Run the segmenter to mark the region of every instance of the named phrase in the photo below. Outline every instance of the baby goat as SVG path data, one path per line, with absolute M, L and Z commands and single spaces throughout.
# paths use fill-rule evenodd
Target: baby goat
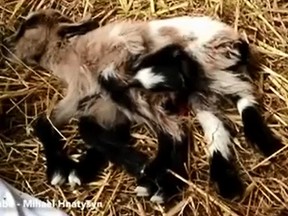
M 36 63 L 49 70 L 66 82 L 67 90 L 65 97 L 53 111 L 51 119 L 54 125 L 58 128 L 66 123 L 73 116 L 79 116 L 79 131 L 84 141 L 90 146 L 85 157 L 75 164 L 63 153 L 61 138 L 49 124 L 45 118 L 40 118 L 35 126 L 36 133 L 44 145 L 47 161 L 48 176 L 52 184 L 63 183 L 68 177 L 69 183 L 79 183 L 92 180 L 108 160 L 124 166 L 130 173 L 138 177 L 137 196 L 152 196 L 151 201 L 159 202 L 173 194 L 178 183 L 166 170 L 170 169 L 185 176 L 184 164 L 187 158 L 187 134 L 181 124 L 181 119 L 164 108 L 165 103 L 176 104 L 187 99 L 203 129 L 209 145 L 211 178 L 216 184 L 222 197 L 232 198 L 242 193 L 242 183 L 231 160 L 230 146 L 232 141 L 229 133 L 222 120 L 223 115 L 218 106 L 223 97 L 234 99 L 242 119 L 246 138 L 260 149 L 267 157 L 282 147 L 281 142 L 272 133 L 263 121 L 260 113 L 258 112 L 251 82 L 251 60 L 253 56 L 248 45 L 237 32 L 225 24 L 207 17 L 180 17 L 146 22 L 132 21 L 112 23 L 100 28 L 92 21 L 73 23 L 55 10 L 45 10 L 30 15 L 13 36 L 7 40 L 14 54 L 27 63 Z M 155 159 L 147 165 L 147 159 L 145 155 L 135 150 L 129 145 L 130 135 L 129 130 L 131 122 L 143 122 L 152 128 L 157 134 L 159 148 Z M 87 168 L 93 162 L 96 169 Z
M 91 181 L 108 160 L 124 166 L 127 171 L 139 178 L 139 182 L 146 185 L 150 185 L 152 195 L 157 192 L 152 200 L 158 201 L 158 193 L 165 196 L 172 192 L 177 185 L 166 171 L 169 167 L 177 172 L 182 171 L 181 175 L 185 175 L 184 164 L 187 153 L 186 134 L 183 130 L 180 119 L 175 115 L 170 115 L 162 108 L 165 102 L 176 97 L 175 89 L 181 92 L 185 87 L 187 69 L 193 70 L 195 63 L 179 45 L 171 46 L 154 53 L 159 56 L 166 55 L 165 59 L 171 59 L 167 64 L 163 61 L 153 65 L 154 69 L 158 72 L 171 70 L 170 66 L 177 71 L 173 82 L 156 83 L 144 87 L 140 85 L 143 77 L 141 69 L 141 60 L 146 54 L 155 50 L 153 41 L 147 47 L 145 37 L 147 28 L 145 23 L 121 23 L 108 25 L 97 29 L 97 22 L 87 22 L 74 24 L 55 10 L 45 10 L 30 15 L 21 25 L 15 34 L 6 40 L 8 45 L 16 56 L 25 62 L 31 64 L 37 64 L 51 71 L 67 84 L 67 90 L 64 99 L 60 101 L 52 113 L 51 120 L 55 127 L 59 128 L 66 124 L 72 117 L 79 117 L 79 133 L 89 147 L 85 156 L 77 164 L 69 159 L 63 151 L 63 143 L 60 136 L 45 117 L 39 118 L 34 128 L 37 136 L 44 145 L 47 163 L 47 171 L 48 177 L 52 184 L 61 184 L 68 180 L 71 184 L 87 182 Z M 159 148 L 156 158 L 149 165 L 146 155 L 133 149 L 129 144 L 131 139 L 129 130 L 131 122 L 144 122 L 154 130 L 158 136 Z M 154 181 L 161 182 L 158 189 Z M 187 61 L 185 68 L 181 65 L 183 61 Z M 159 91 L 152 95 L 150 91 Z M 184 74 L 178 80 L 178 75 Z M 90 168 L 92 162 L 95 168 Z M 186 73 L 182 73 L 182 69 L 186 71 Z M 166 91 L 163 94 L 161 88 Z

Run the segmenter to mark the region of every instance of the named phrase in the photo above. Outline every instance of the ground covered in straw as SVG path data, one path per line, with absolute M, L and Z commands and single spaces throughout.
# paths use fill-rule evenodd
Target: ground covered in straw
M 61 97 L 59 81 L 45 71 L 19 64 L 13 64 L 6 61 L 1 56 L 0 69 L 0 129 L 0 176 L 22 191 L 32 194 L 44 200 L 73 200 L 98 202 L 99 208 L 95 209 L 86 208 L 82 211 L 77 208 L 63 208 L 68 214 L 77 216 L 106 215 L 197 215 L 201 216 L 210 215 L 273 216 L 288 215 L 288 152 L 285 148 L 267 161 L 244 141 L 240 119 L 234 108 L 228 110 L 228 118 L 233 120 L 236 131 L 235 146 L 235 156 L 241 169 L 241 175 L 246 184 L 247 188 L 245 195 L 242 200 L 233 202 L 221 199 L 209 184 L 208 164 L 203 134 L 192 114 L 188 119 L 191 128 L 194 132 L 194 144 L 189 151 L 190 161 L 188 169 L 192 177 L 186 182 L 190 187 L 171 204 L 166 206 L 154 205 L 144 199 L 136 198 L 133 192 L 135 185 L 134 179 L 128 176 L 122 171 L 110 165 L 102 174 L 99 181 L 76 188 L 72 188 L 66 185 L 59 187 L 53 187 L 47 184 L 42 146 L 31 134 L 31 124 L 38 114 L 51 109 Z M 288 33 L 288 4 L 286 0 L 194 0 L 89 0 L 65 0 L 61 1 L 31 0 L 2 0 L 0 4 L 0 34 L 1 38 L 12 33 L 23 17 L 30 11 L 50 7 L 57 8 L 77 21 L 88 16 L 98 17 L 103 24 L 119 19 L 149 19 L 182 15 L 206 14 L 220 18 L 245 34 L 251 43 L 257 47 L 263 56 L 263 62 L 266 66 L 257 84 L 260 98 L 264 105 L 264 115 L 273 131 L 288 145 L 288 49 L 287 45 Z M 145 128 L 136 125 L 132 135 L 138 139 L 137 146 L 144 151 L 152 155 L 156 148 L 156 141 Z M 77 138 L 77 131 L 74 125 L 63 131 L 70 149 L 69 154 L 78 157 L 82 147 L 75 148 L 82 141 Z

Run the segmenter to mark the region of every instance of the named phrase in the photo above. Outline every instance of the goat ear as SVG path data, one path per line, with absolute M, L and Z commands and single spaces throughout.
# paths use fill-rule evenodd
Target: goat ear
M 61 24 L 58 31 L 58 35 L 61 37 L 65 37 L 68 38 L 79 35 L 83 35 L 90 31 L 97 29 L 99 27 L 99 23 L 95 20 L 89 20 L 81 23 L 65 24 Z
M 7 36 L 4 40 L 4 44 L 6 44 L 7 45 L 17 41 L 20 38 L 24 35 L 26 29 L 25 22 L 22 22 L 13 34 L 8 37 Z

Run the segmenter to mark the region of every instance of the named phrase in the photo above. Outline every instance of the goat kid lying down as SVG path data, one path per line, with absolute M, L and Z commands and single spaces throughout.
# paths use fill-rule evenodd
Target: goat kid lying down
M 67 179 L 70 183 L 81 183 L 91 181 L 108 160 L 125 167 L 130 173 L 138 178 L 137 196 L 151 196 L 152 201 L 159 202 L 173 194 L 179 182 L 165 171 L 170 169 L 185 176 L 184 163 L 187 158 L 187 136 L 177 115 L 170 114 L 162 107 L 167 101 L 177 100 L 178 96 L 189 99 L 189 103 L 202 127 L 209 146 L 210 160 L 210 175 L 223 197 L 232 198 L 242 193 L 242 184 L 232 160 L 232 156 L 229 147 L 232 143 L 229 132 L 222 121 L 223 115 L 219 110 L 219 105 L 223 97 L 232 99 L 236 104 L 243 121 L 244 131 L 247 140 L 256 145 L 266 157 L 283 147 L 281 143 L 272 133 L 263 121 L 255 99 L 250 75 L 255 72 L 250 67 L 252 56 L 249 46 L 238 33 L 225 24 L 207 17 L 180 17 L 146 22 L 132 21 L 112 23 L 100 28 L 93 22 L 73 23 L 55 10 L 45 10 L 30 15 L 13 36 L 7 40 L 16 56 L 27 63 L 36 63 L 51 71 L 67 84 L 66 96 L 57 106 L 51 116 L 52 123 L 58 128 L 66 124 L 71 117 L 79 116 L 79 133 L 89 147 L 85 156 L 77 163 L 72 162 L 62 150 L 63 144 L 60 137 L 44 118 L 40 118 L 35 128 L 37 135 L 44 145 L 47 161 L 47 172 L 52 184 L 64 183 Z M 149 163 L 145 155 L 135 150 L 129 145 L 130 137 L 129 129 L 131 122 L 143 122 L 150 126 L 157 134 L 159 148 L 155 159 Z M 95 168 L 90 168 L 92 162 Z
M 127 39 L 132 41 L 125 41 L 126 35 L 119 39 L 106 38 L 111 29 L 110 25 L 83 35 L 82 28 L 86 27 L 87 31 L 97 27 L 94 22 L 74 24 L 55 10 L 47 10 L 30 15 L 21 25 L 16 33 L 7 42 L 17 57 L 29 64 L 38 64 L 44 68 L 50 70 L 67 84 L 67 90 L 65 98 L 61 101 L 52 113 L 51 120 L 56 128 L 60 128 L 64 125 L 73 117 L 79 117 L 79 133 L 89 148 L 78 164 L 69 159 L 62 149 L 64 144 L 60 136 L 45 117 L 39 118 L 35 126 L 35 133 L 44 145 L 47 163 L 47 175 L 52 184 L 62 184 L 68 180 L 71 184 L 78 184 L 91 181 L 106 164 L 108 160 L 125 167 L 128 172 L 139 178 L 139 184 L 148 185 L 153 200 L 160 202 L 158 194 L 165 196 L 174 193 L 178 184 L 172 176 L 165 171 L 170 168 L 185 176 L 184 163 L 187 156 L 187 139 L 179 119 L 174 115 L 168 115 L 162 105 L 170 98 L 176 97 L 173 91 L 177 89 L 182 92 L 184 78 L 177 75 L 172 82 L 165 82 L 163 88 L 166 92 L 162 94 L 161 85 L 153 85 L 153 88 L 144 91 L 137 79 L 133 79 L 137 64 L 132 67 L 131 63 L 149 51 L 140 37 L 133 30 Z M 149 163 L 146 155 L 133 149 L 131 145 L 130 126 L 131 122 L 143 122 L 152 127 L 158 136 L 159 148 L 156 159 Z M 171 62 L 158 62 L 155 66 L 157 71 L 161 72 L 164 68 L 171 72 L 171 68 L 178 71 L 184 55 L 190 63 L 194 64 L 183 50 L 173 45 L 161 51 L 167 52 L 165 59 L 170 58 Z M 122 23 L 127 27 L 129 23 Z M 158 92 L 151 95 L 151 91 Z M 159 184 L 159 189 L 156 183 L 156 179 Z M 94 41 L 95 37 L 100 40 Z M 161 52 L 157 55 L 162 56 Z M 174 55 L 176 50 L 176 59 Z

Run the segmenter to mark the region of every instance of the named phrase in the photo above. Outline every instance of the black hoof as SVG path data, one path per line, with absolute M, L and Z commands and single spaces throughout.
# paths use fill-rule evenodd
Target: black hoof
M 238 175 L 237 169 L 234 167 L 232 161 L 229 161 L 222 156 L 219 152 L 214 152 L 213 156 L 212 156 L 210 168 L 210 173 L 211 179 L 216 186 L 220 195 L 225 198 L 230 199 L 234 199 L 234 198 L 242 196 L 244 191 L 244 187 L 242 182 Z

